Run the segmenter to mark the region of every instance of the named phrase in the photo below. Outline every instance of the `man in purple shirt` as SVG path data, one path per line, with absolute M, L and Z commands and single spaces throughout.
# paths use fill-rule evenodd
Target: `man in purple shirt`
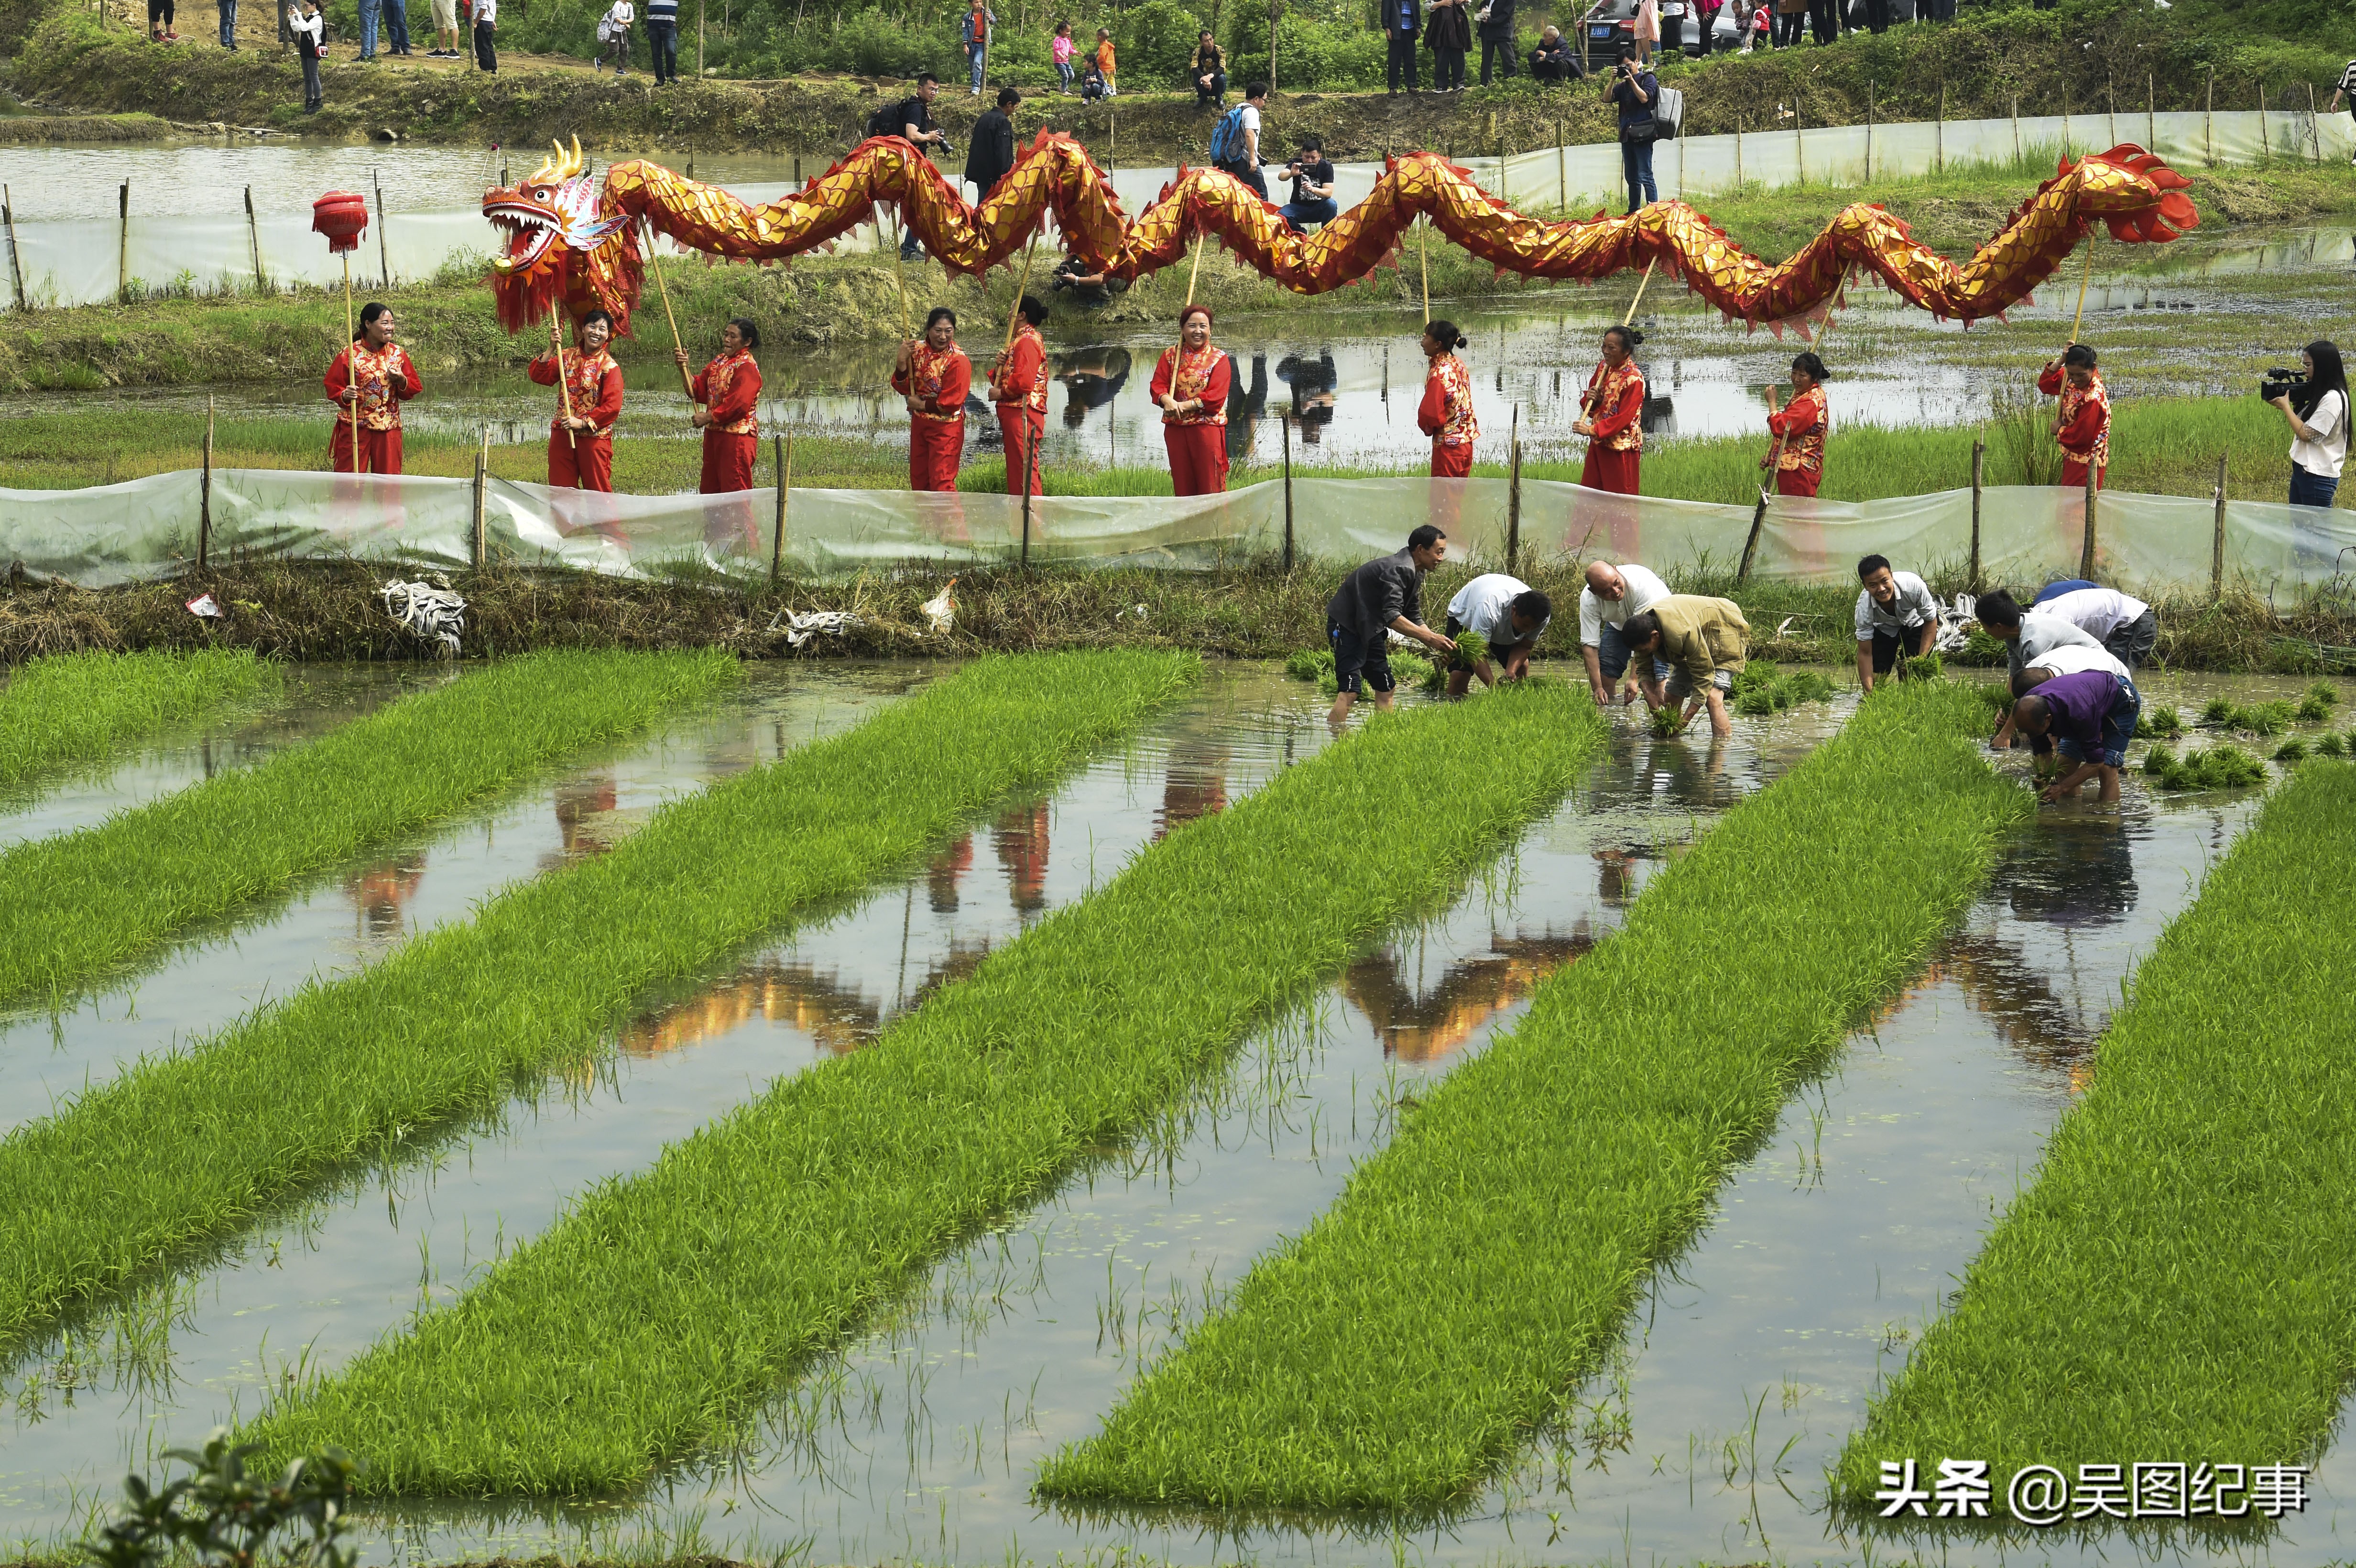
M 2088 669 L 2049 679 L 2015 701 L 2013 721 L 2040 753 L 2051 744 L 2076 766 L 2041 793 L 2048 804 L 2074 794 L 2091 775 L 2101 775 L 2100 800 L 2108 803 L 2119 799 L 2119 774 L 2139 716 L 2140 700 L 2133 686 L 2104 669 Z

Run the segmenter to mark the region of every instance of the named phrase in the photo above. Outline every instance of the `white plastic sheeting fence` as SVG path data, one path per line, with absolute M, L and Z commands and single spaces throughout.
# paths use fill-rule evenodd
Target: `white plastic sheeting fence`
M 2122 141 L 2138 141 L 2180 166 L 2254 163 L 2267 157 L 2346 160 L 2356 147 L 2346 115 L 2316 116 L 2304 111 L 2125 113 L 1751 131 L 1740 134 L 1690 137 L 1656 145 L 1654 170 L 1662 197 L 1704 196 L 1741 186 L 1777 187 L 1924 174 L 1950 165 L 2006 161 L 2036 149 L 2103 150 Z M 134 209 L 129 219 L 16 221 L 14 260 L 27 301 L 35 305 L 89 304 L 113 300 L 123 279 L 137 292 L 186 283 L 197 288 L 334 283 L 344 274 L 305 213 L 143 219 Z M 351 263 L 356 283 L 432 277 L 455 258 L 482 255 L 494 235 L 477 209 L 393 213 L 374 219 Z M 1514 154 L 1501 165 L 1494 157 L 1461 160 L 1486 188 L 1524 208 L 1614 200 L 1623 187 L 1616 142 Z M 1132 214 L 1151 201 L 1175 170 L 1140 165 L 1115 170 L 1115 189 Z M 1365 197 L 1381 169 L 1376 163 L 1337 167 L 1336 198 L 1345 207 Z M 787 182 L 730 187 L 748 203 L 773 201 L 794 188 Z M 846 238 L 845 244 L 872 245 L 873 229 Z M 14 287 L 0 290 L 0 304 L 14 304 Z
M 778 509 L 774 487 L 723 496 L 617 496 L 489 479 L 482 491 L 482 547 L 486 559 L 637 578 L 700 576 L 756 581 L 769 572 Z M 357 560 L 413 569 L 465 569 L 476 559 L 475 488 L 467 479 L 219 469 L 212 476 L 207 549 L 212 562 Z M 0 558 L 36 576 L 94 587 L 174 576 L 196 561 L 204 517 L 200 475 L 184 471 L 88 490 L 0 492 Z M 915 563 L 1011 564 L 1024 556 L 1024 508 L 1019 496 L 794 488 L 788 497 L 781 565 L 798 580 L 828 580 Z M 1286 485 L 1273 480 L 1215 497 L 1034 497 L 1030 505 L 1028 560 L 1036 566 L 1195 569 L 1281 555 L 1286 540 Z M 1301 479 L 1291 482 L 1292 545 L 1300 560 L 1349 560 L 1397 549 L 1417 525 L 1440 525 L 1460 559 L 1501 567 L 1511 525 L 1506 480 Z M 1658 568 L 1735 568 L 1751 527 L 1751 507 L 1602 494 L 1568 483 L 1524 480 L 1518 540 L 1523 563 L 1578 557 L 1640 560 Z M 1862 554 L 1882 552 L 1920 570 L 1964 569 L 1971 557 L 1973 493 L 1966 489 L 1857 504 L 1777 497 L 1765 511 L 1752 575 L 1804 584 L 1848 582 Z M 2231 501 L 2222 512 L 2226 578 L 2296 600 L 2356 571 L 2356 516 L 2346 511 Z M 2112 493 L 2098 498 L 2096 571 L 2107 581 L 2152 592 L 2209 584 L 2218 512 L 2210 500 Z M 1988 580 L 2029 584 L 2077 572 L 2085 525 L 2083 491 L 1993 486 L 1979 494 L 1981 571 Z

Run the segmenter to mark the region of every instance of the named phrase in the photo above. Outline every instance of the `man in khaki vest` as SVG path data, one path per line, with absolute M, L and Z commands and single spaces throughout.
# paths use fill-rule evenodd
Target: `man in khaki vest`
M 1665 692 L 1669 703 L 1684 703 L 1682 722 L 1689 722 L 1706 701 L 1714 737 L 1726 738 L 1732 732 L 1725 703 L 1735 675 L 1744 667 L 1750 629 L 1739 607 L 1730 600 L 1676 593 L 1626 621 L 1622 633 L 1633 654 L 1651 653 L 1674 667 Z

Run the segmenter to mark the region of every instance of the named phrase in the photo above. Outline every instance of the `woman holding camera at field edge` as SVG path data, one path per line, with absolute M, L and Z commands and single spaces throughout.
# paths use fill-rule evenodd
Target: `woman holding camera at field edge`
M 2290 505 L 2331 507 L 2349 446 L 2350 398 L 2341 356 L 2334 343 L 2319 339 L 2307 347 L 2302 357 L 2306 374 L 2304 384 L 2289 388 L 2267 400 L 2282 412 L 2295 437 L 2291 455 L 2293 466 L 2288 496 Z
M 1452 322 L 1436 319 L 1426 325 L 1419 343 L 1429 362 L 1426 388 L 1417 413 L 1418 425 L 1432 441 L 1430 477 L 1463 478 L 1469 475 L 1474 443 L 1479 433 L 1468 369 L 1453 350 L 1467 346 L 1468 340 Z

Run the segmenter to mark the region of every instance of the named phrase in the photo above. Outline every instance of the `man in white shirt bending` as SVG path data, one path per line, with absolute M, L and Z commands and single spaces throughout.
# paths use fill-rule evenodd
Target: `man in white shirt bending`
M 1863 586 L 1857 601 L 1854 620 L 1858 673 L 1862 689 L 1870 694 L 1877 676 L 1894 672 L 1900 656 L 1921 656 L 1931 651 L 1939 627 L 1939 603 L 1918 574 L 1894 571 L 1887 558 L 1875 553 L 1861 560 L 1857 571 Z
M 1552 608 L 1549 597 L 1507 573 L 1485 573 L 1470 580 L 1449 603 L 1444 635 L 1452 641 L 1467 631 L 1477 633 L 1487 642 L 1487 655 L 1478 662 L 1466 660 L 1461 648 L 1448 661 L 1450 696 L 1463 696 L 1475 674 L 1486 684 L 1495 685 L 1498 679 L 1517 680 L 1526 677 L 1529 656 L 1551 619 Z
M 2104 650 L 2131 669 L 2149 656 L 2156 643 L 2158 625 L 2155 613 L 2147 603 L 2115 590 L 2097 586 L 2063 592 L 2037 605 L 2034 613 L 2068 621 L 2102 644 Z
M 1633 656 L 1622 629 L 1629 617 L 1646 611 L 1670 596 L 1670 590 L 1659 576 L 1631 561 L 1614 565 L 1596 560 L 1587 567 L 1580 601 L 1580 645 L 1592 696 L 1599 709 L 1608 708 Z M 1631 701 L 1639 688 L 1650 706 L 1657 708 L 1665 703 L 1665 684 L 1673 671 L 1667 660 L 1657 656 L 1651 656 L 1649 673 L 1639 675 L 1622 694 L 1622 702 Z

